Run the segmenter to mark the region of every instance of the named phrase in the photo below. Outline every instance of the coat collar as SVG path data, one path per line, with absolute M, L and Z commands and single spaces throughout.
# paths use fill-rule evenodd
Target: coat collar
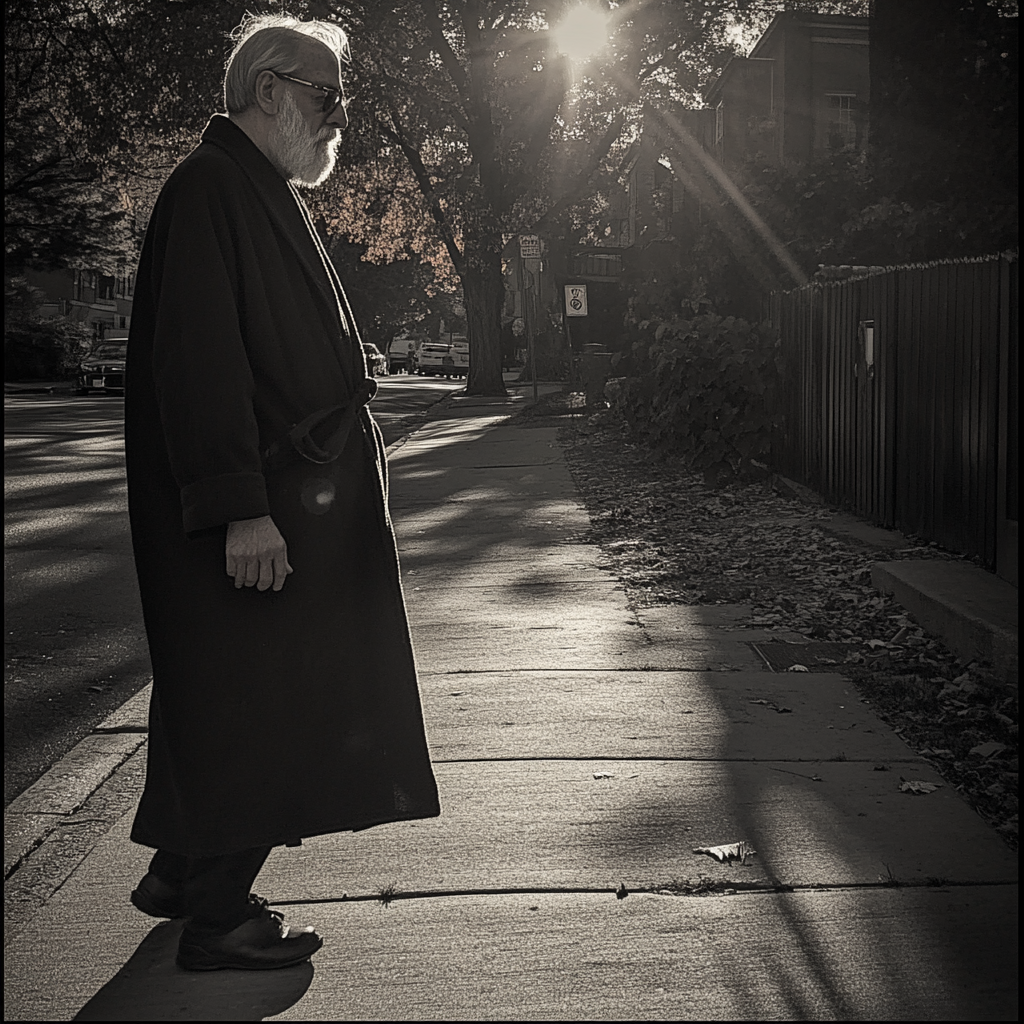
M 295 251 L 308 276 L 333 313 L 340 330 L 357 349 L 356 367 L 344 366 L 349 373 L 354 368 L 358 376 L 365 375 L 365 369 L 358 373 L 364 363 L 358 331 L 339 278 L 315 231 L 311 218 L 297 190 L 282 178 L 269 160 L 242 129 L 224 114 L 214 114 L 203 133 L 201 142 L 213 144 L 228 153 L 242 168 L 253 183 L 267 210 Z M 345 360 L 339 350 L 343 365 Z

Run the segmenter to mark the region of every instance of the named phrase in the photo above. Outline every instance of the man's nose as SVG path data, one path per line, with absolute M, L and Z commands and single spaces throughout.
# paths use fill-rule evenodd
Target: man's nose
M 341 102 L 337 106 L 325 120 L 325 124 L 344 130 L 347 126 L 349 122 L 345 103 Z

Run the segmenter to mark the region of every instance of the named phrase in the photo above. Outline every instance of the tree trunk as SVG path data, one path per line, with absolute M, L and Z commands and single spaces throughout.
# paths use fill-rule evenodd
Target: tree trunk
M 468 246 L 464 256 L 464 270 L 461 276 L 466 310 L 468 339 L 470 346 L 470 365 L 466 394 L 475 395 L 502 396 L 506 394 L 502 373 L 502 362 L 500 336 L 500 319 L 504 296 L 504 282 L 502 273 L 500 251 L 490 251 L 484 248 L 472 252 Z

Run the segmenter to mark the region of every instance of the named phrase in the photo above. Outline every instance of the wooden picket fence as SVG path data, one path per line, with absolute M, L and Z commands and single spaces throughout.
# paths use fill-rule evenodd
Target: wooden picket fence
M 773 440 L 773 468 L 878 524 L 931 540 L 949 549 L 974 557 L 1016 583 L 1018 380 L 1018 267 L 1016 254 L 873 270 L 839 281 L 816 283 L 768 297 L 766 314 L 779 328 L 782 343 L 784 384 L 779 428 Z

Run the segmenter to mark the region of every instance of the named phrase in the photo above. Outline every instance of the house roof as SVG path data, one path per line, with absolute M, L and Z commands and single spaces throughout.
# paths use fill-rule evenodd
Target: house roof
M 719 76 L 708 84 L 704 91 L 705 101 L 712 105 L 728 79 L 749 59 L 759 59 L 762 53 L 770 48 L 775 39 L 789 28 L 795 26 L 827 30 L 855 38 L 868 32 L 870 18 L 861 16 L 820 14 L 798 11 L 781 11 L 774 15 L 769 25 L 755 43 L 747 57 L 735 56 L 730 59 Z

